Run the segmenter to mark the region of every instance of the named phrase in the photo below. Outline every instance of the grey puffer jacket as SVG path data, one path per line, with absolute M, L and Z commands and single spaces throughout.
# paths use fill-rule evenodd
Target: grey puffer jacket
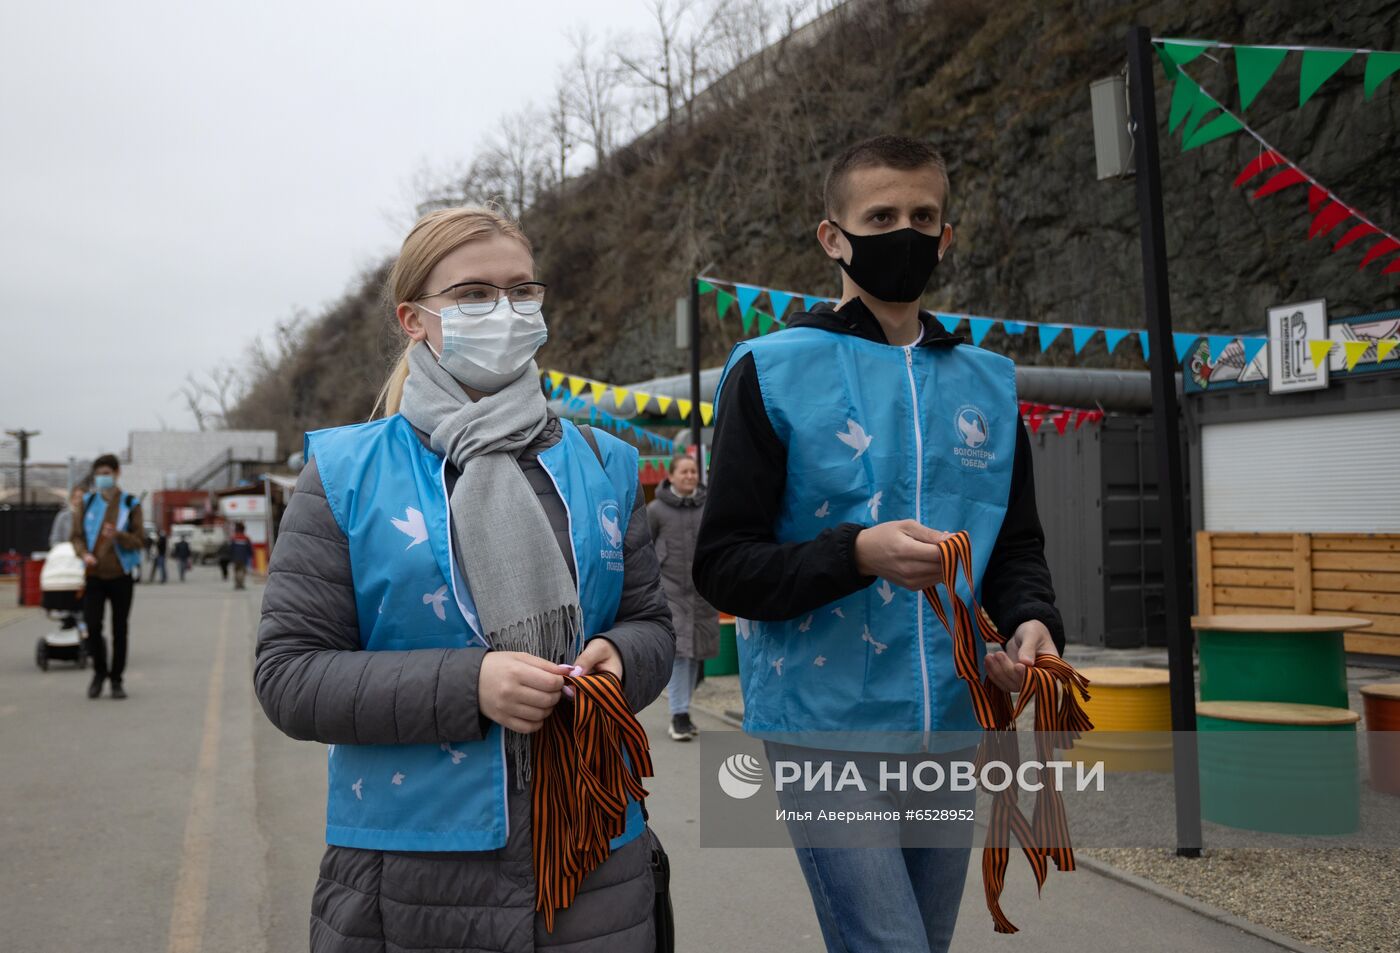
M 705 489 L 699 486 L 690 497 L 682 497 L 674 491 L 669 481 L 663 481 L 646 511 L 661 572 L 662 585 L 669 605 L 676 636 L 676 657 L 702 660 L 719 654 L 720 636 L 718 613 L 696 590 L 692 578 L 696 542 L 705 502 Z
M 478 679 L 485 648 L 361 651 L 348 544 L 330 510 L 314 459 L 303 470 L 282 522 L 265 591 L 256 657 L 255 688 L 269 719 L 292 738 L 332 744 L 420 744 L 481 739 L 489 723 L 478 709 Z M 535 913 L 529 792 L 508 789 L 509 839 L 502 849 L 483 852 L 406 853 L 327 847 L 313 899 L 310 949 L 315 953 L 368 953 L 560 950 L 569 953 L 644 953 L 653 949 L 653 886 L 647 835 L 629 842 L 586 878 L 572 907 L 558 913 L 552 935 Z M 624 587 L 614 628 L 604 634 L 616 645 L 624 663 L 624 691 L 633 710 L 640 710 L 659 695 L 671 672 L 674 636 L 639 490 L 624 542 Z M 567 513 L 537 455 L 561 439 L 561 425 L 554 419 L 519 461 L 549 519 L 567 563 L 573 571 Z M 458 476 L 449 463 L 449 485 Z

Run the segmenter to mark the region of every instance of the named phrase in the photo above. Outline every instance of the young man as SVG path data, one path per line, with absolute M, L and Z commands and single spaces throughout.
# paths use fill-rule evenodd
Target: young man
M 123 677 L 127 654 L 128 622 L 133 593 L 133 571 L 140 566 L 142 547 L 142 511 L 138 498 L 121 491 L 117 485 L 121 465 L 115 455 L 107 454 L 94 460 L 92 475 L 94 490 L 83 497 L 79 512 L 74 514 L 71 540 L 77 555 L 82 558 L 87 568 L 84 608 L 89 652 L 94 662 L 94 674 L 88 690 L 88 698 L 99 698 L 104 682 L 110 677 L 112 698 L 126 698 Z M 110 670 L 102 630 L 105 605 L 109 600 L 111 604 L 113 651 Z
M 856 145 L 834 160 L 825 185 L 825 217 L 816 230 L 821 249 L 842 271 L 841 304 L 793 316 L 784 331 L 737 345 L 721 378 L 709 498 L 699 534 L 694 576 L 698 591 L 715 606 L 750 622 L 740 646 L 746 732 L 764 738 L 770 755 L 835 748 L 861 752 L 861 773 L 873 770 L 868 753 L 890 751 L 904 755 L 964 748 L 979 729 L 967 689 L 955 673 L 951 638 L 920 592 L 942 578 L 936 543 L 953 531 L 969 532 L 977 599 L 1009 641 L 1006 652 L 986 654 L 984 668 L 1004 688 L 1015 689 L 1037 653 L 1058 653 L 1064 644 L 1034 498 L 1029 439 L 1019 419 L 1013 362 L 965 343 L 919 309 L 919 299 L 954 237 L 945 217 L 951 190 L 942 158 L 924 142 L 885 135 Z M 945 951 L 951 938 L 967 867 L 971 825 L 955 837 L 955 848 L 908 848 L 899 824 L 885 826 L 860 848 L 821 848 L 818 832 L 799 819 L 788 822 L 829 950 Z M 863 809 L 900 809 L 907 804 L 894 793 L 870 796 Z
M 233 526 L 233 534 L 229 542 L 230 559 L 234 573 L 234 588 L 239 591 L 245 588 L 246 575 L 254 555 L 252 544 L 246 533 L 246 525 L 241 522 L 236 522 Z

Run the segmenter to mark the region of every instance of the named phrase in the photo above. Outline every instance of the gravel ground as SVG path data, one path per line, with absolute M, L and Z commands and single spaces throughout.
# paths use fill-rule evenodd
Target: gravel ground
M 1400 948 L 1400 851 L 1354 849 L 1206 849 L 1201 858 L 1178 858 L 1172 850 L 1137 848 L 1083 850 L 1084 854 L 1314 946 L 1335 953 L 1393 953 Z

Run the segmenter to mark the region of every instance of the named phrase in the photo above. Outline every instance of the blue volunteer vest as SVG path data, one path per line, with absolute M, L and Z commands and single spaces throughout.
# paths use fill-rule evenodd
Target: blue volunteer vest
M 972 541 L 976 595 L 1007 507 L 1019 416 L 1013 361 L 971 345 L 897 347 L 808 327 L 796 327 L 737 345 L 724 375 L 746 354 L 752 354 L 767 415 L 787 452 L 786 490 L 774 529 L 778 542 L 805 541 L 844 522 L 877 523 L 910 518 L 941 531 L 968 530 Z M 749 622 L 740 627 L 739 658 L 745 706 L 744 727 L 750 734 L 827 747 L 864 747 L 871 733 L 889 732 L 885 750 L 929 748 L 931 732 L 980 731 L 968 694 L 954 670 L 952 638 L 921 595 L 879 579 L 866 589 L 796 618 L 778 622 Z M 966 600 L 966 583 L 959 577 L 959 594 Z
M 397 415 L 365 424 L 312 432 L 306 436 L 305 459 L 315 458 L 330 509 L 348 541 L 362 648 L 369 651 L 486 646 L 468 584 L 453 557 L 443 458 L 424 446 L 407 420 Z M 376 850 L 471 851 L 501 848 L 508 837 L 504 730 L 494 722 L 479 741 L 416 745 L 336 745 L 329 749 L 327 843 Z M 597 433 L 598 455 L 575 426 L 563 421 L 563 439 L 538 457 L 567 507 L 586 640 L 613 627 L 623 586 L 623 539 L 636 495 L 637 450 L 605 433 Z M 616 848 L 636 837 L 644 827 L 639 803 L 630 803 L 625 832 L 612 843 Z
M 84 495 L 83 507 L 84 511 L 83 525 L 88 552 L 95 551 L 98 535 L 106 513 L 107 502 L 101 494 L 96 492 L 89 492 Z M 137 498 L 131 494 L 121 493 L 119 497 L 119 506 L 115 524 L 118 530 L 140 532 L 140 527 L 132 528 L 127 525 L 131 512 L 139 502 Z M 113 540 L 115 552 L 124 571 L 129 574 L 141 564 L 141 551 L 124 548 Z

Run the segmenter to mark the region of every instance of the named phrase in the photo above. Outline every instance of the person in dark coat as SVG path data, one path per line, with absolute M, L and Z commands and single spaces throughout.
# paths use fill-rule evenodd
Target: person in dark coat
M 658 488 L 654 499 L 648 506 L 648 520 L 661 569 L 662 583 L 669 605 L 676 634 L 676 656 L 668 689 L 671 718 L 670 737 L 678 741 L 690 741 L 699 733 L 689 715 L 691 696 L 700 676 L 704 660 L 718 655 L 720 632 L 717 611 L 696 591 L 692 579 L 692 567 L 705 498 L 705 488 L 699 485 L 699 467 L 691 456 L 677 455 L 670 463 L 669 476 Z
M 388 953 L 401 950 L 598 953 L 652 953 L 656 938 L 653 844 L 639 801 L 629 801 L 627 828 L 549 928 L 539 911 L 532 853 L 531 740 L 565 699 L 564 675 L 609 673 L 619 680 L 628 707 L 638 712 L 659 696 L 672 665 L 674 637 L 645 516 L 635 449 L 608 435 L 562 421 L 547 409 L 532 358 L 541 336 L 491 333 L 535 325 L 542 302 L 529 243 L 515 223 L 488 209 L 432 211 L 411 231 L 389 278 L 389 292 L 408 345 L 372 422 L 310 434 L 306 461 L 277 533 L 264 595 L 256 655 L 255 688 L 268 719 L 292 738 L 329 744 L 326 842 L 311 909 L 311 953 Z
M 234 532 L 232 538 L 228 543 L 229 551 L 229 562 L 233 565 L 234 575 L 234 589 L 239 590 L 246 588 L 246 574 L 253 560 L 254 553 L 252 544 L 246 533 L 245 523 L 237 522 L 233 526 Z
M 184 582 L 191 565 L 192 550 L 186 537 L 180 536 L 172 548 L 172 556 L 176 560 L 180 581 Z

